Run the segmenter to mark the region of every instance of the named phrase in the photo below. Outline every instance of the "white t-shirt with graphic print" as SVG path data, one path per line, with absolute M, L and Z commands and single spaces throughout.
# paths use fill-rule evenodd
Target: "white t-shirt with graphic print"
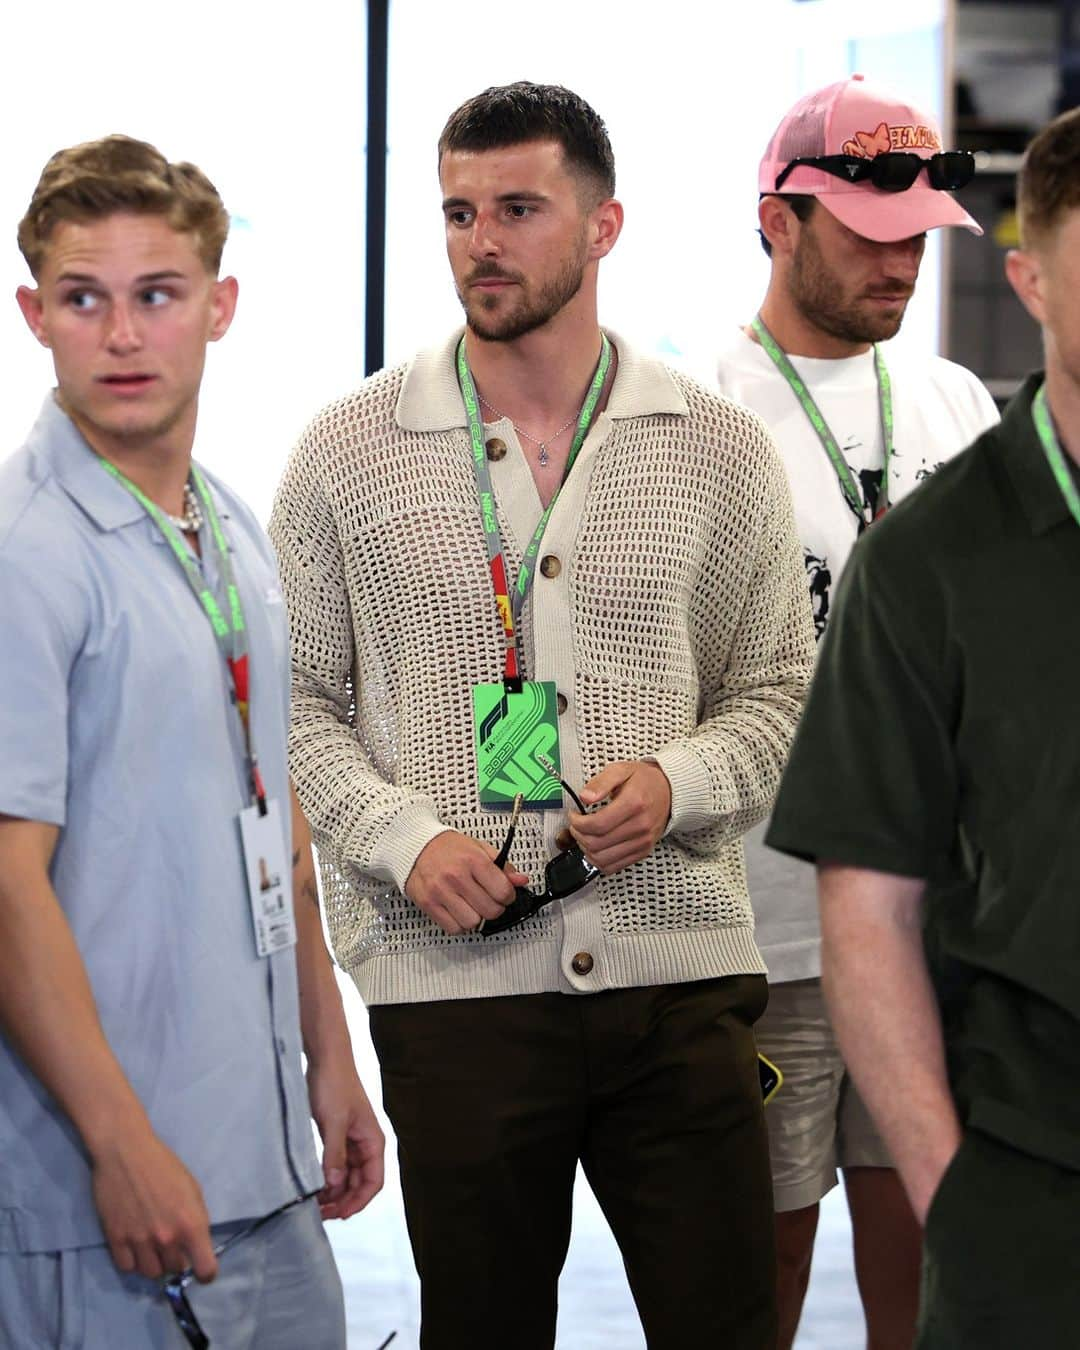
M 755 410 L 768 425 L 788 471 L 818 637 L 825 631 L 836 584 L 856 539 L 859 525 L 841 490 L 836 473 L 799 400 L 762 347 L 737 327 L 718 358 L 717 379 L 721 393 Z M 964 449 L 999 417 L 992 399 L 978 379 L 964 368 L 939 357 L 919 357 L 887 343 L 881 346 L 892 389 L 894 428 L 888 499 L 896 504 L 947 459 Z M 820 941 L 814 868 L 764 847 L 765 824 L 760 824 L 745 837 L 749 891 L 756 918 L 756 938 L 775 984 L 820 975 Z M 873 351 L 837 361 L 794 356 L 790 358 L 825 418 L 861 488 L 874 504 L 881 483 L 884 449 Z

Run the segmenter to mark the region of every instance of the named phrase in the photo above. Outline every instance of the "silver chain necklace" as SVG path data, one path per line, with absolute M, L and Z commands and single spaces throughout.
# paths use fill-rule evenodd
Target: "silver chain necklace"
M 167 518 L 174 527 L 182 533 L 198 533 L 203 523 L 203 516 L 200 503 L 190 481 L 184 484 L 184 510 L 182 516 L 174 516 L 165 512 Z
M 521 428 L 510 418 L 499 410 L 481 395 L 478 395 L 481 403 L 499 418 L 509 421 L 517 435 L 530 441 L 538 447 L 538 459 L 541 467 L 547 467 L 549 462 L 548 447 L 572 425 L 577 421 L 580 414 L 576 413 L 555 432 L 542 441 Z

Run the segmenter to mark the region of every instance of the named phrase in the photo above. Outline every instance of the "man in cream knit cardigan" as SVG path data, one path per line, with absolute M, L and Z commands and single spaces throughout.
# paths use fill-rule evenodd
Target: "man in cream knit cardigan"
M 292 455 L 272 517 L 295 646 L 291 769 L 321 852 L 329 924 L 337 955 L 368 1002 L 388 1112 L 398 1136 L 406 1211 L 422 1286 L 423 1349 L 549 1350 L 554 1341 L 557 1279 L 567 1247 L 573 1177 L 579 1159 L 616 1234 L 650 1347 L 720 1346 L 767 1350 L 775 1335 L 770 1183 L 752 1027 L 767 998 L 745 885 L 740 835 L 769 810 L 810 675 L 814 634 L 784 473 L 760 420 L 600 330 L 596 302 L 597 270 L 622 228 L 604 123 L 581 99 L 562 88 L 521 84 L 485 91 L 452 114 L 438 145 L 447 249 L 467 328 L 404 367 L 381 372 L 314 420 Z M 481 797 L 476 750 L 502 715 L 533 694 L 538 712 L 534 739 L 512 744 L 520 783 L 545 776 L 528 755 L 537 737 L 590 811 L 564 813 L 554 777 L 525 793 L 558 809 L 523 811 L 505 865 L 496 860 L 511 817 Z M 504 929 L 545 885 L 545 864 L 572 845 L 548 880 L 562 897 Z

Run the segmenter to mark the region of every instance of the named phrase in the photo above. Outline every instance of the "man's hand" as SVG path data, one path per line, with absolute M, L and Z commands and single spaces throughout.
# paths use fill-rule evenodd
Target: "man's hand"
M 962 1138 L 961 1133 L 945 1131 L 935 1142 L 937 1146 L 931 1155 L 909 1160 L 901 1174 L 916 1219 L 921 1227 L 925 1227 L 926 1216 L 947 1170 L 959 1149 Z
M 923 936 L 924 880 L 819 859 L 818 866 L 824 992 L 842 1056 L 898 1170 L 917 1220 L 923 1225 L 933 1196 L 961 1142 L 962 1128 L 949 1086 L 940 1010 L 929 976 Z
M 207 1283 L 218 1273 L 209 1226 L 209 1218 L 198 1183 L 178 1158 L 147 1126 L 134 1136 L 127 1132 L 117 1135 L 92 1158 L 93 1195 L 112 1258 L 121 1272 L 136 1272 L 151 1279 L 192 1268 L 197 1279 Z
M 347 1023 L 331 960 L 323 939 L 319 900 L 309 826 L 294 789 L 290 788 L 293 847 L 293 879 L 297 925 L 297 970 L 302 1038 L 307 1060 L 307 1086 L 311 1113 L 323 1142 L 323 1169 L 325 1184 L 319 1195 L 322 1219 L 347 1218 L 364 1208 L 383 1186 L 384 1137 L 356 1072 Z
M 650 854 L 667 827 L 671 808 L 671 788 L 668 778 L 659 765 L 649 761 L 620 761 L 609 765 L 587 783 L 580 793 L 583 802 L 588 806 L 609 797 L 610 803 L 591 814 L 569 813 L 570 832 L 590 862 L 609 875 L 638 862 Z
M 322 1219 L 346 1219 L 363 1209 L 382 1187 L 384 1179 L 384 1136 L 350 1057 L 331 1063 L 308 1063 L 307 1082 L 311 1111 L 323 1142 L 323 1171 L 326 1184 L 319 1196 Z
M 76 1129 L 90 1158 L 94 1201 L 112 1257 L 120 1270 L 155 1278 L 192 1267 L 199 1280 L 212 1280 L 217 1270 L 209 1229 L 209 1219 L 198 1183 L 172 1151 L 155 1134 L 102 1029 L 89 979 L 73 934 L 50 881 L 49 868 L 59 833 L 56 826 L 0 815 L 0 1028 Z
M 507 866 L 504 872 L 494 866 L 497 849 L 454 831 L 445 831 L 431 840 L 419 854 L 407 880 L 405 890 L 407 896 L 448 934 L 457 935 L 474 930 L 482 920 L 498 918 L 515 896 L 515 887 L 527 885 L 529 877 Z

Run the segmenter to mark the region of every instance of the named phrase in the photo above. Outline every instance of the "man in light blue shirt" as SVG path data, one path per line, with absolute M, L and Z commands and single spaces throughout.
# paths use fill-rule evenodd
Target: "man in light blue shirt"
M 18 236 L 37 285 L 17 292 L 29 328 L 52 352 L 58 381 L 24 447 L 0 465 L 0 1337 L 4 1346 L 167 1347 L 206 1343 L 274 1350 L 345 1346 L 341 1288 L 320 1221 L 359 1210 L 382 1184 L 382 1137 L 359 1080 L 321 928 L 303 819 L 292 814 L 303 895 L 294 912 L 289 884 L 290 793 L 286 757 L 288 662 L 286 622 L 271 548 L 245 505 L 190 460 L 205 347 L 227 331 L 236 304 L 236 281 L 217 277 L 228 220 L 217 192 L 198 170 L 122 136 L 57 153 L 45 169 Z M 325 1143 L 321 1170 L 313 1151 L 312 1116 Z M 192 1291 L 172 1273 L 215 1283 Z M 283 1212 L 248 1235 L 243 1230 L 280 1208 Z

